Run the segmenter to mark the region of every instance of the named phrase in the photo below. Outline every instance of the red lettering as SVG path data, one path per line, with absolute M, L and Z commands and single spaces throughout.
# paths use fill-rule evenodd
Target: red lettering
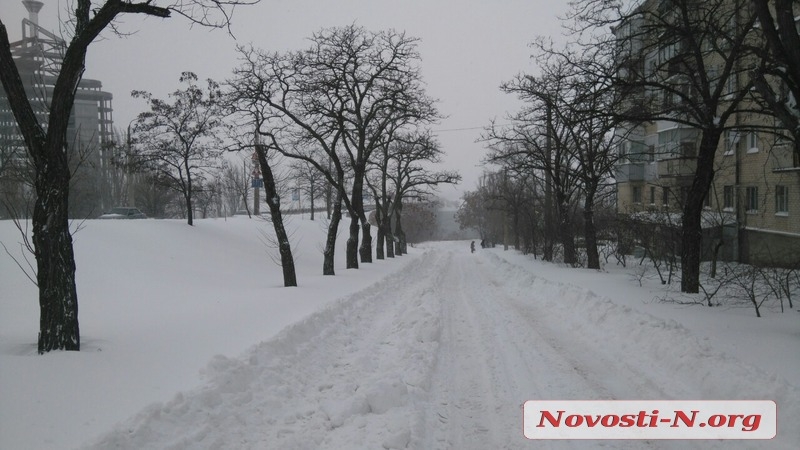
M 732 427 L 731 428 L 735 426 L 736 420 L 738 418 L 744 418 L 744 415 L 729 415 L 728 418 L 728 427 Z
M 630 427 L 634 426 L 636 417 L 636 415 L 624 415 L 620 417 L 621 423 L 620 427 Z
M 696 416 L 699 411 L 695 410 L 692 410 L 691 418 L 686 414 L 682 411 L 675 411 L 675 418 L 671 427 L 679 427 L 678 423 L 679 419 L 684 425 L 689 427 L 693 427 L 695 422 Z
M 759 428 L 761 417 L 761 415 L 749 415 L 743 418 L 743 423 L 742 431 L 751 431 L 756 430 Z
M 577 427 L 582 425 L 583 423 L 583 417 L 579 415 L 568 415 L 565 421 L 565 424 L 569 427 Z
M 587 425 L 591 428 L 595 426 L 596 424 L 600 422 L 601 415 L 597 415 L 595 416 L 587 415 L 582 416 L 585 418 Z
M 650 422 L 649 427 L 657 427 L 658 413 L 660 412 L 657 410 L 653 410 Z
M 726 421 L 726 417 L 723 415 L 713 415 L 708 419 L 707 424 L 712 427 L 719 427 L 724 425 Z
M 542 414 L 540 422 L 536 427 L 545 427 L 544 422 L 546 418 L 552 427 L 559 427 L 560 425 L 562 414 L 566 411 L 562 410 L 558 410 L 558 417 L 556 418 L 548 411 L 540 411 L 541 415 Z
M 607 416 L 603 416 L 601 424 L 606 427 L 614 427 L 618 425 L 620 421 L 620 420 L 619 416 L 615 415 L 605 415 Z

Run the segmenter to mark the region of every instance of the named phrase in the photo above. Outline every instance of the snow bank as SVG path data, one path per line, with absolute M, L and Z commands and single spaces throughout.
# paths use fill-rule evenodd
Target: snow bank
M 87 447 L 97 449 L 120 448 L 130 449 L 147 448 L 351 448 L 355 443 L 364 448 L 407 448 L 416 414 L 413 409 L 414 399 L 425 394 L 435 360 L 439 330 L 436 308 L 440 300 L 408 283 L 408 266 L 394 277 L 377 283 L 331 305 L 286 328 L 273 339 L 257 345 L 240 360 L 216 356 L 203 372 L 208 382 L 202 388 L 178 395 L 166 404 L 152 406 Z M 397 292 L 396 296 L 387 296 L 386 292 Z M 422 263 L 431 256 L 422 255 Z
M 599 296 L 589 289 L 571 284 L 580 281 L 580 272 L 575 270 L 560 272 L 564 274 L 576 273 L 576 277 L 568 283 L 548 280 L 536 274 L 536 267 L 515 265 L 494 253 L 489 253 L 493 263 L 499 266 L 498 271 L 507 273 L 510 289 L 520 292 L 536 292 L 536 312 L 544 316 L 537 320 L 537 326 L 550 327 L 555 334 L 564 329 L 571 330 L 575 339 L 584 342 L 595 342 L 599 353 L 607 353 L 609 348 L 624 356 L 617 360 L 607 374 L 599 373 L 595 375 L 614 377 L 614 372 L 639 373 L 650 389 L 662 392 L 658 399 L 675 400 L 773 400 L 778 404 L 779 417 L 777 445 L 791 448 L 800 441 L 800 431 L 789 418 L 800 417 L 800 390 L 794 378 L 790 381 L 784 376 L 757 366 L 719 350 L 714 340 L 700 337 L 673 319 L 658 317 L 635 309 L 615 299 Z M 642 400 L 635 395 L 639 391 L 635 385 L 627 387 L 631 397 L 617 399 Z M 794 361 L 798 354 L 783 356 Z M 722 316 L 717 319 L 724 322 L 726 317 Z M 784 371 L 785 375 L 796 376 Z

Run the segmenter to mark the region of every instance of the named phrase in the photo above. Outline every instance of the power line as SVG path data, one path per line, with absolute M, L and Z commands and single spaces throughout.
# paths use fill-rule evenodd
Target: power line
M 430 130 L 435 133 L 446 132 L 450 132 L 465 131 L 476 130 L 480 129 L 483 130 L 487 128 L 487 126 L 477 126 L 473 127 L 457 128 L 448 129 Z M 508 123 L 504 124 L 494 124 L 497 126 L 502 126 L 511 125 L 511 123 Z

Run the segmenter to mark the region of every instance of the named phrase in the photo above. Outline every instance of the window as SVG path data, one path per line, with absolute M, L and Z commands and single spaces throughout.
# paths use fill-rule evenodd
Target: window
M 726 87 L 725 95 L 729 96 L 733 95 L 738 89 L 737 76 L 737 72 L 731 72 L 727 80 Z
M 662 203 L 665 207 L 669 206 L 669 202 L 670 190 L 668 187 L 664 187 L 662 191 Z
M 641 203 L 642 201 L 642 189 L 640 186 L 636 186 L 632 188 L 633 199 L 633 203 Z
M 708 191 L 710 192 L 707 192 L 704 198 L 704 203 L 703 201 L 704 207 L 709 208 L 712 206 L 711 197 L 711 190 Z
M 668 61 L 676 56 L 678 52 L 678 43 L 670 43 L 672 44 L 667 44 L 663 46 L 659 49 L 659 62 L 663 63 Z
M 723 186 L 723 208 L 726 210 L 733 210 L 734 204 L 734 193 L 733 186 L 729 185 Z
M 747 213 L 758 213 L 758 187 L 751 186 L 746 188 L 746 208 Z
M 747 136 L 747 140 L 748 148 L 747 152 L 750 153 L 755 153 L 759 151 L 758 148 L 758 133 L 754 132 L 750 132 Z
M 775 204 L 776 214 L 783 215 L 788 215 L 788 186 L 776 185 Z
M 730 156 L 735 154 L 736 148 L 739 141 L 739 132 L 730 130 L 726 130 L 725 133 L 726 138 L 724 142 L 725 144 L 725 149 L 724 156 Z
M 648 202 L 652 205 L 655 205 L 655 195 L 656 188 L 653 186 L 651 186 L 650 189 L 650 202 Z

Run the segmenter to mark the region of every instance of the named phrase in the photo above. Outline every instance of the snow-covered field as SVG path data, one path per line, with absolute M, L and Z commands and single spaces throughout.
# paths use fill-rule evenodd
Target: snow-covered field
M 35 289 L 6 254 L 0 254 L 0 449 L 118 448 L 345 449 L 361 448 L 466 449 L 511 448 L 796 448 L 800 440 L 800 350 L 800 314 L 765 310 L 759 320 L 751 310 L 663 304 L 661 285 L 645 283 L 643 288 L 624 268 L 609 264 L 603 272 L 562 268 L 498 248 L 470 253 L 466 242 L 430 243 L 411 250 L 411 255 L 364 265 L 358 270 L 344 270 L 344 237 L 340 236 L 337 277 L 321 277 L 322 223 L 296 218 L 289 227 L 295 230 L 300 288 L 284 288 L 263 235 L 269 224 L 240 217 L 227 220 L 201 220 L 192 229 L 179 221 L 88 221 L 75 236 L 83 352 L 37 355 L 35 351 L 38 311 Z M 625 399 L 657 400 L 768 399 L 778 403 L 778 437 L 769 441 L 529 441 L 522 436 L 521 403 L 536 399 L 564 400 Z M 18 233 L 9 221 L 0 221 L 0 241 L 18 255 Z

